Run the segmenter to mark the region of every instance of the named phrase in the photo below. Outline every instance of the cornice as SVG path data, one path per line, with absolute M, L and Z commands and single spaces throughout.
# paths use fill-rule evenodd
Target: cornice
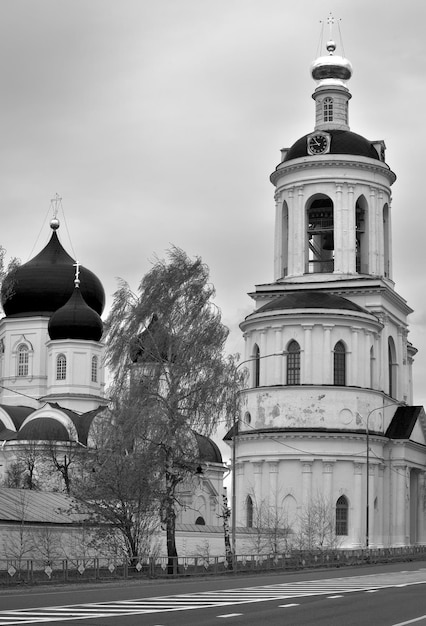
M 247 294 L 255 300 L 268 298 L 270 300 L 288 291 L 295 291 L 322 290 L 328 293 L 341 296 L 347 298 L 351 296 L 375 294 L 379 293 L 390 302 L 394 304 L 407 315 L 411 314 L 414 311 L 408 305 L 405 299 L 387 284 L 383 278 L 379 277 L 359 275 L 358 277 L 350 278 L 336 279 L 321 283 L 313 282 L 304 282 L 302 275 L 299 282 L 279 282 L 256 285 L 256 291 Z M 377 311 L 368 309 L 370 314 L 377 315 Z M 249 315 L 254 315 L 255 311 Z
M 291 172 L 300 170 L 326 168 L 334 167 L 365 170 L 370 172 L 379 173 L 388 179 L 391 185 L 395 182 L 396 176 L 392 170 L 386 165 L 379 161 L 372 159 L 360 157 L 357 159 L 350 157 L 347 159 L 341 156 L 334 158 L 329 155 L 322 157 L 303 157 L 287 162 L 280 163 L 275 170 L 270 176 L 270 180 L 275 186 L 279 179 Z
M 361 430 L 357 431 L 340 429 L 314 428 L 265 428 L 256 430 L 244 431 L 240 431 L 238 435 L 238 439 L 241 443 L 244 440 L 254 440 L 275 438 L 281 436 L 288 438 L 305 440 L 310 439 L 322 439 L 326 438 L 331 439 L 360 440 L 365 441 L 366 435 L 366 430 Z M 369 436 L 372 442 L 374 441 L 387 443 L 391 440 L 382 433 L 378 433 L 373 431 L 369 431 Z M 403 443 L 408 443 L 406 439 Z

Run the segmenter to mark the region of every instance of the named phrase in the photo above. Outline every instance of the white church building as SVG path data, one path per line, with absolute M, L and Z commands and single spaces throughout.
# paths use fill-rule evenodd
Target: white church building
M 281 160 L 269 179 L 275 187 L 275 245 L 273 282 L 259 285 L 252 295 L 256 308 L 241 324 L 245 342 L 245 365 L 249 371 L 247 387 L 242 394 L 242 408 L 235 441 L 236 487 L 236 527 L 254 526 L 253 512 L 257 508 L 273 507 L 285 516 L 294 532 L 303 512 L 318 498 L 329 503 L 335 518 L 335 532 L 341 547 L 381 547 L 414 545 L 426 542 L 425 502 L 426 428 L 424 407 L 412 406 L 412 364 L 416 350 L 408 340 L 408 316 L 412 311 L 396 290 L 392 277 L 391 186 L 397 178 L 387 164 L 384 140 L 371 141 L 349 130 L 348 104 L 351 97 L 347 84 L 353 72 L 349 60 L 337 54 L 334 41 L 327 42 L 327 53 L 314 61 L 311 70 L 315 84 L 315 128 L 281 153 Z
M 45 465 L 44 458 L 53 444 L 65 453 L 76 449 L 96 447 L 101 422 L 111 419 L 108 408 L 109 402 L 105 389 L 105 368 L 102 314 L 105 302 L 105 294 L 101 281 L 92 271 L 76 262 L 65 250 L 59 238 L 59 221 L 54 206 L 54 216 L 50 223 L 50 238 L 45 246 L 33 259 L 9 272 L 2 283 L 1 298 L 4 314 L 0 321 L 0 499 L 7 496 L 8 476 L 18 460 L 25 472 L 28 457 L 35 461 L 35 477 Z M 194 432 L 202 472 L 182 484 L 179 494 L 181 504 L 177 517 L 179 535 L 178 540 L 190 550 L 201 541 L 197 534 L 212 531 L 215 537 L 222 532 L 220 517 L 223 505 L 223 477 L 226 471 L 219 448 L 212 439 Z M 57 472 L 48 473 L 48 485 L 40 481 L 41 491 L 60 491 L 63 486 Z M 0 548 L 1 540 L 2 513 L 0 509 Z M 45 522 L 45 517 L 30 521 Z

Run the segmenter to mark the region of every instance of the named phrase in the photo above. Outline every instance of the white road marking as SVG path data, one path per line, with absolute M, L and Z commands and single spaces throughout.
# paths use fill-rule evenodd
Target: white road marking
M 244 614 L 240 613 L 232 613 L 230 614 L 219 615 L 216 617 L 223 618 L 229 618 L 238 616 L 242 616 Z
M 426 583 L 426 571 L 422 569 L 405 573 L 395 572 L 391 573 L 348 577 L 320 580 L 302 581 L 261 586 L 200 592 L 196 593 L 118 601 L 56 606 L 0 611 L 0 626 L 10 626 L 20 624 L 46 623 L 55 621 L 82 620 L 97 618 L 117 618 L 128 615 L 138 615 L 217 607 L 223 607 L 270 601 L 280 601 L 315 596 L 344 597 L 338 594 L 354 592 L 376 592 L 380 589 L 401 586 L 413 585 Z M 403 624 L 410 624 L 425 618 L 423 617 Z M 241 614 L 222 614 L 226 616 Z
M 415 623 L 421 621 L 426 620 L 426 615 L 424 615 L 417 618 L 415 618 L 411 620 L 402 622 L 397 624 L 393 624 L 392 626 L 406 626 L 406 625 Z

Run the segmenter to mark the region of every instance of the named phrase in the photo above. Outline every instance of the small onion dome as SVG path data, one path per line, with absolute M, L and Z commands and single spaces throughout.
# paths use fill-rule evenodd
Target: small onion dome
M 76 286 L 68 302 L 63 306 L 56 310 L 51 317 L 48 324 L 48 331 L 49 335 L 52 340 L 59 340 L 63 339 L 99 341 L 102 337 L 103 329 L 102 321 L 98 313 L 87 304 L 84 299 L 80 289 Z
M 366 157 L 371 159 L 380 160 L 379 154 L 372 143 L 360 135 L 350 131 L 329 129 L 326 133 L 330 135 L 330 146 L 328 154 L 333 155 L 350 155 Z M 284 159 L 285 162 L 298 158 L 309 156 L 308 149 L 308 144 L 307 137 L 313 133 L 309 133 L 296 141 L 288 150 Z
M 284 294 L 276 297 L 255 311 L 256 313 L 280 310 L 299 309 L 333 309 L 369 313 L 366 309 L 364 309 L 355 303 L 341 296 L 325 292 L 307 291 L 297 291 Z
M 153 314 L 150 323 L 144 331 L 131 341 L 130 348 L 130 358 L 133 363 L 172 362 L 175 360 L 175 351 L 173 348 L 173 341 L 160 322 L 157 315 Z
M 1 300 L 4 311 L 7 317 L 48 316 L 65 304 L 73 293 L 75 272 L 74 259 L 64 250 L 57 236 L 56 229 L 52 229 L 52 235 L 49 242 L 42 251 L 31 260 L 13 270 L 5 277 L 1 289 Z M 82 294 L 88 305 L 100 315 L 104 309 L 105 299 L 105 294 L 102 284 L 95 274 L 83 266 L 79 266 L 80 276 L 82 284 Z
M 314 61 L 311 67 L 311 73 L 314 80 L 319 81 L 326 79 L 332 79 L 340 81 L 345 81 L 350 79 L 353 71 L 352 66 L 348 59 L 338 55 L 334 56 L 336 45 L 333 41 L 329 41 L 326 46 L 329 53 L 329 56 L 321 56 Z

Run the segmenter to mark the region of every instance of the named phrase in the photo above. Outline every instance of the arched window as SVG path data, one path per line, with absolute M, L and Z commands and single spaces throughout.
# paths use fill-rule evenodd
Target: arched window
M 248 494 L 246 501 L 246 525 L 249 529 L 253 527 L 253 503 L 252 499 Z
M 29 353 L 28 346 L 24 344 L 20 344 L 17 351 L 18 355 L 17 364 L 17 375 L 20 377 L 28 376 L 29 370 Z
M 333 121 L 333 99 L 329 97 L 326 97 L 323 102 L 323 106 L 324 122 L 328 122 Z
M 254 368 L 254 387 L 259 387 L 260 383 L 260 352 L 259 348 L 257 344 L 255 344 L 253 352 Z
M 298 343 L 293 339 L 288 346 L 287 353 L 287 385 L 300 385 L 300 347 Z
M 396 364 L 396 354 L 395 345 L 392 337 L 389 337 L 388 342 L 388 361 L 389 395 L 392 397 L 396 397 L 396 387 L 397 389 L 396 380 L 396 371 L 397 373 Z
M 65 355 L 61 354 L 60 353 L 57 357 L 56 362 L 56 379 L 59 380 L 65 380 L 66 378 L 66 359 Z
M 91 362 L 91 381 L 96 383 L 97 381 L 98 383 L 98 358 L 97 356 L 93 356 Z
M 334 348 L 334 385 L 342 386 L 346 386 L 346 351 L 343 342 L 339 341 Z
M 203 517 L 201 516 L 200 516 L 195 520 L 195 524 L 198 525 L 205 525 L 205 521 Z
M 374 348 L 375 347 L 371 346 L 370 351 L 370 388 L 374 389 L 374 369 L 375 359 L 374 352 Z
M 336 535 L 341 536 L 348 535 L 348 499 L 344 496 L 340 496 L 336 503 Z

